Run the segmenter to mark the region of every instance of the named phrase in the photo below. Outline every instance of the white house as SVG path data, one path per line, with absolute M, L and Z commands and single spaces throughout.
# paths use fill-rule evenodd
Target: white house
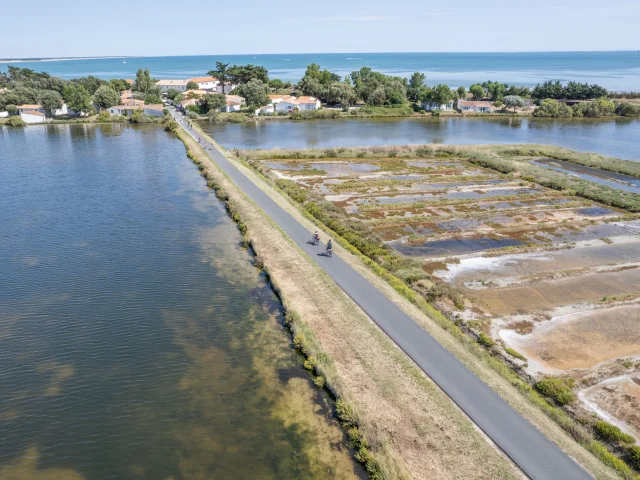
M 220 82 L 214 77 L 196 77 L 188 79 L 188 81 L 193 82 L 197 84 L 199 89 L 206 90 L 216 90 Z
M 41 105 L 37 104 L 23 104 L 25 105 L 21 105 L 17 106 L 18 112 L 20 114 L 24 111 L 35 111 L 45 114 L 44 110 Z
M 69 110 L 67 105 L 65 103 L 61 103 L 63 104 L 57 109 L 53 111 L 53 116 L 69 115 Z
M 233 99 L 227 99 L 226 102 L 226 106 L 223 107 L 219 110 L 222 112 L 233 112 L 240 111 L 242 103 L 238 101 Z
M 33 110 L 21 110 L 20 115 L 21 119 L 26 123 L 31 123 L 29 124 L 38 123 L 44 123 L 46 119 L 45 114 L 39 111 Z
M 164 106 L 160 104 L 155 105 L 118 105 L 110 107 L 107 109 L 111 115 L 117 116 L 122 115 L 132 115 L 136 111 L 142 110 L 144 114 L 152 116 L 163 116 L 163 110 Z
M 485 101 L 471 101 L 459 99 L 457 103 L 457 108 L 462 112 L 467 112 L 488 113 L 492 111 L 492 106 L 491 102 Z
M 300 110 L 316 110 L 320 108 L 321 104 L 320 100 L 315 97 L 309 96 L 302 96 L 297 99 L 298 105 Z
M 261 115 L 267 114 L 271 114 L 275 113 L 275 107 L 273 104 L 269 104 L 255 110 L 255 112 L 254 112 L 256 116 Z
M 187 90 L 187 85 L 190 80 L 160 80 L 156 82 L 156 86 L 160 88 L 161 92 L 165 92 L 170 89 L 174 89 L 179 92 L 183 92 Z
M 440 104 L 435 102 L 423 102 L 422 106 L 425 110 L 429 111 L 438 110 L 446 111 L 444 110 L 453 110 L 454 103 L 453 100 L 450 101 L 444 104 Z

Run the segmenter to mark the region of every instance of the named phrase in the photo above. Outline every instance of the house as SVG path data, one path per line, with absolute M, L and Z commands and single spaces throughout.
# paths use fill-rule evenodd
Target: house
M 453 110 L 454 103 L 453 100 L 449 101 L 449 102 L 442 104 L 434 102 L 429 102 L 427 101 L 423 102 L 422 106 L 425 110 L 430 111 L 437 110 L 448 111 Z
M 125 79 L 125 82 L 130 85 L 133 85 L 135 83 L 133 79 Z
M 186 90 L 183 94 L 184 97 L 187 98 L 200 97 L 207 94 L 209 94 L 212 92 L 202 89 L 193 89 L 189 90 Z
M 197 98 L 189 98 L 181 101 L 179 105 L 176 107 L 181 110 L 185 110 L 187 106 L 192 105 L 197 105 L 199 99 Z
M 121 99 L 121 105 L 128 106 L 140 105 L 144 105 L 144 100 L 139 100 L 132 98 L 128 98 L 130 99 Z
M 223 86 L 219 81 L 216 87 L 216 92 L 222 94 L 227 94 L 234 90 L 237 86 L 230 83 L 225 83 Z
M 459 99 L 457 103 L 457 108 L 462 112 L 490 113 L 493 109 L 491 102 L 487 101 L 472 101 Z
M 9 116 L 9 115 L 7 111 L 0 111 L 0 118 L 5 118 Z
M 179 92 L 185 92 L 187 89 L 188 80 L 160 80 L 156 82 L 156 86 L 160 88 L 161 92 L 165 92 L 171 89 L 177 90 Z
M 70 113 L 70 111 L 65 103 L 61 103 L 63 104 L 57 109 L 53 111 L 53 116 L 69 115 Z
M 269 104 L 255 110 L 255 112 L 254 112 L 256 116 L 268 114 L 274 114 L 275 112 L 275 108 L 274 104 Z
M 320 100 L 315 97 L 309 96 L 302 96 L 297 99 L 297 102 L 300 110 L 316 110 L 320 108 L 321 104 Z
M 240 111 L 244 98 L 234 95 L 226 95 L 226 105 L 219 110 L 222 112 L 233 112 Z
M 320 108 L 321 104 L 320 100 L 315 97 L 307 96 L 302 96 L 298 98 L 290 95 L 269 95 L 269 100 L 275 107 L 275 112 L 290 112 L 296 110 L 315 110 Z
M 38 104 L 23 104 L 25 105 L 21 105 L 17 106 L 18 112 L 20 114 L 24 111 L 37 111 L 41 113 L 45 113 L 43 108 Z
M 116 116 L 122 115 L 126 115 L 130 116 L 136 111 L 141 111 L 147 115 L 159 117 L 164 115 L 163 110 L 164 106 L 160 104 L 155 104 L 153 105 L 119 105 L 110 107 L 107 109 L 111 115 Z
M 20 110 L 20 118 L 26 123 L 44 123 L 46 119 L 45 114 L 39 111 L 35 110 Z
M 188 79 L 189 82 L 193 82 L 197 84 L 199 89 L 206 90 L 216 90 L 219 83 L 218 78 L 207 76 L 209 77 L 196 77 Z

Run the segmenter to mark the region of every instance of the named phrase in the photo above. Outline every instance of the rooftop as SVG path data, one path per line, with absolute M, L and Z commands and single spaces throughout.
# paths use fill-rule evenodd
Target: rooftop
M 486 107 L 491 107 L 491 102 L 487 101 L 474 101 L 460 100 L 461 107 L 462 106 L 467 106 Z
M 196 77 L 188 79 L 190 81 L 198 83 L 207 82 L 212 82 L 217 81 L 217 78 L 208 76 L 209 77 Z
M 189 81 L 190 80 L 180 80 L 174 79 L 172 80 L 160 80 L 156 82 L 156 85 L 161 86 L 186 86 Z
M 37 104 L 23 104 L 25 105 L 20 105 L 16 107 L 20 110 L 24 109 L 29 110 L 36 110 L 41 108 L 41 105 Z
M 42 117 L 46 116 L 42 113 L 35 110 L 26 110 L 20 113 L 23 113 L 21 114 L 31 115 L 42 116 Z

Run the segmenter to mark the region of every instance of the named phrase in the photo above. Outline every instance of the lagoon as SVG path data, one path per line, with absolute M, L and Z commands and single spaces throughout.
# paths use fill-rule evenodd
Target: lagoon
M 241 235 L 185 153 L 182 142 L 155 126 L 105 125 L 53 125 L 16 129 L 0 128 L 0 360 L 0 478 L 35 478 L 75 479 L 192 478 L 355 478 L 361 475 L 345 445 L 343 433 L 332 418 L 327 400 L 311 383 L 283 328 L 280 305 L 247 251 L 240 247 Z
M 203 128 L 226 148 L 254 149 L 267 148 L 327 148 L 347 146 L 399 145 L 408 144 L 489 144 L 540 143 L 630 160 L 640 161 L 640 151 L 637 140 L 640 136 L 640 119 L 595 119 L 563 120 L 509 117 L 499 118 L 441 117 L 433 118 L 387 119 L 383 118 L 363 119 L 341 119 L 298 121 L 275 119 L 237 124 L 226 123 L 214 124 L 202 123 Z

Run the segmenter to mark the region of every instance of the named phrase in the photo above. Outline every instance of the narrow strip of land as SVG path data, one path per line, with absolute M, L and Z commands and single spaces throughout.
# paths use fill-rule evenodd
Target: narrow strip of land
M 318 256 L 325 246 L 313 247 L 306 242 L 310 239 L 310 232 L 248 178 L 229 160 L 216 149 L 206 150 L 211 158 L 230 178 L 236 185 L 277 223 L 305 253 L 316 259 L 320 266 L 370 317 L 471 419 L 482 430 L 518 465 L 527 476 L 534 479 L 586 479 L 591 477 L 588 473 L 512 408 L 497 394 L 470 371 L 455 357 L 347 263 L 338 257 L 329 258 Z M 192 137 L 197 138 L 190 130 L 185 129 Z

